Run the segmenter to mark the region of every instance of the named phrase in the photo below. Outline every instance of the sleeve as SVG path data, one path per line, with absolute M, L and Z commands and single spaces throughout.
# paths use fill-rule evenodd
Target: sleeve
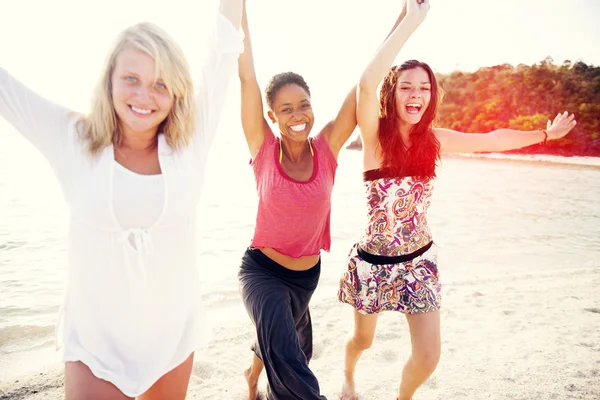
M 334 171 L 337 169 L 338 164 L 336 159 L 331 149 L 327 140 L 321 131 L 313 140 L 312 138 L 314 146 L 319 150 L 316 150 L 322 152 L 324 161 L 326 161 L 329 167 Z
M 21 83 L 2 68 L 0 68 L 0 114 L 13 126 L 46 157 L 55 171 L 62 169 L 62 165 L 64 158 L 64 152 L 68 145 L 68 133 L 71 111 L 42 97 Z
M 202 73 L 197 99 L 198 115 L 196 123 L 195 141 L 201 152 L 206 154 L 214 138 L 225 103 L 227 90 L 232 76 L 237 66 L 237 59 L 243 51 L 243 34 L 225 17 L 219 12 L 209 51 Z
M 255 158 L 250 160 L 250 163 L 255 171 L 259 171 L 265 157 L 265 153 L 272 148 L 273 144 L 277 139 L 270 128 L 266 133 L 262 144 L 260 149 Z

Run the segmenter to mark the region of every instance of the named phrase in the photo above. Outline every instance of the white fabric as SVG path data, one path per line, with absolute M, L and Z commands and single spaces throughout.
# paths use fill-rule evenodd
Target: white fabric
M 237 65 L 237 58 L 243 50 L 242 36 L 224 16 L 219 15 L 213 42 L 201 79 L 198 99 L 199 115 L 196 131 L 189 146 L 175 151 L 169 147 L 163 135 L 158 137 L 158 149 L 164 189 L 164 209 L 151 226 L 122 229 L 111 206 L 115 197 L 113 192 L 115 175 L 113 146 L 109 146 L 96 157 L 91 158 L 76 131 L 77 115 L 37 95 L 0 68 L 0 114 L 44 154 L 58 178 L 70 211 L 69 238 L 69 268 L 66 295 L 57 326 L 58 337 L 62 339 L 63 361 L 83 361 L 97 377 L 112 382 L 127 396 L 135 397 L 143 393 L 164 374 L 184 361 L 208 336 L 200 302 L 199 277 L 196 267 L 196 210 L 204 180 L 204 172 L 208 150 L 214 136 L 223 107 L 227 85 Z
M 158 220 L 164 207 L 165 191 L 162 174 L 154 175 L 144 175 L 138 174 L 128 169 L 115 161 L 113 164 L 114 171 L 113 188 L 113 205 L 114 211 L 118 224 L 124 229 L 142 228 L 147 229 Z

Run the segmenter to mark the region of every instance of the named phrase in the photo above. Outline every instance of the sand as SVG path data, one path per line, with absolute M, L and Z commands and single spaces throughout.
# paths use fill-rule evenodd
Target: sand
M 444 283 L 442 318 L 442 357 L 437 370 L 416 394 L 415 400 L 486 399 L 534 400 L 545 399 L 600 399 L 600 270 L 595 267 L 570 268 L 566 271 L 514 274 L 509 277 L 490 272 L 489 277 L 475 281 L 463 278 Z M 252 338 L 252 327 L 236 298 L 236 287 L 222 296 L 231 303 L 229 314 L 221 313 L 222 319 L 215 322 L 213 342 L 205 348 L 197 351 L 188 399 L 245 399 L 246 389 L 242 373 L 252 356 L 248 348 Z M 362 400 L 392 399 L 399 380 L 401 368 L 411 349 L 406 322 L 401 315 L 389 312 L 381 315 L 374 345 L 363 356 L 357 367 L 357 388 Z M 310 365 L 319 379 L 323 395 L 336 400 L 342 380 L 343 342 L 351 326 L 351 307 L 337 303 L 334 286 L 327 286 L 316 294 L 311 304 L 314 328 L 314 358 Z M 0 399 L 16 400 L 63 399 L 62 365 L 57 363 L 32 374 L 0 382 Z M 264 391 L 266 377 L 262 374 L 259 386 Z

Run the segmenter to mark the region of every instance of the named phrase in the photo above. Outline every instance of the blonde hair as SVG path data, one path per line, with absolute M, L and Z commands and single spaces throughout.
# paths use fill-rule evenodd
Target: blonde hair
M 187 145 L 194 130 L 196 112 L 193 85 L 188 64 L 182 50 L 170 36 L 160 28 L 150 23 L 140 23 L 126 29 L 118 36 L 106 60 L 104 69 L 93 96 L 91 109 L 87 117 L 81 121 L 82 125 L 79 130 L 83 140 L 87 142 L 89 152 L 93 155 L 97 154 L 111 144 L 119 144 L 122 138 L 118 123 L 118 118 L 112 100 L 112 75 L 115 68 L 116 57 L 126 48 L 130 46 L 147 54 L 155 60 L 156 66 L 156 78 L 161 77 L 174 99 L 173 106 L 169 114 L 159 127 L 159 132 L 163 132 L 168 144 L 174 149 Z

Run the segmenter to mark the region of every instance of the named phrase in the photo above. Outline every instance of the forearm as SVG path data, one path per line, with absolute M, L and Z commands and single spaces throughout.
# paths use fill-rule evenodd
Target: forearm
M 248 83 L 253 84 L 256 80 L 256 74 L 254 64 L 251 40 L 245 3 L 244 1 L 241 24 L 244 34 L 244 52 L 240 56 L 238 60 L 238 72 L 240 80 L 242 84 Z
M 238 58 L 243 51 L 243 46 L 238 24 L 236 25 L 220 10 L 218 14 L 214 31 L 210 40 L 210 48 L 201 72 L 198 91 L 196 96 L 198 115 L 197 113 L 196 127 L 198 142 L 202 148 L 207 148 L 216 134 L 216 130 L 225 104 L 227 89 L 231 81 L 231 77 L 234 73 Z M 228 1 L 222 0 L 221 6 Z
M 19 132 L 43 152 L 47 157 L 51 153 L 59 153 L 64 146 L 64 142 L 67 138 L 67 128 L 71 111 L 42 97 L 16 79 L 5 70 L 0 67 L 0 116 L 12 125 Z
M 546 135 L 543 130 L 539 130 L 525 131 L 509 129 L 498 129 L 487 134 L 491 140 L 489 140 L 489 149 L 482 151 L 504 151 L 522 148 L 535 144 L 542 143 L 546 137 Z
M 394 25 L 389 32 L 384 41 L 382 44 L 391 36 L 403 20 L 406 16 L 406 10 L 403 8 L 396 21 Z
M 398 25 L 381 46 L 361 76 L 359 83 L 359 90 L 364 91 L 375 92 L 381 80 L 385 77 L 397 55 L 412 33 L 413 33 L 420 23 L 418 19 L 400 15 Z

